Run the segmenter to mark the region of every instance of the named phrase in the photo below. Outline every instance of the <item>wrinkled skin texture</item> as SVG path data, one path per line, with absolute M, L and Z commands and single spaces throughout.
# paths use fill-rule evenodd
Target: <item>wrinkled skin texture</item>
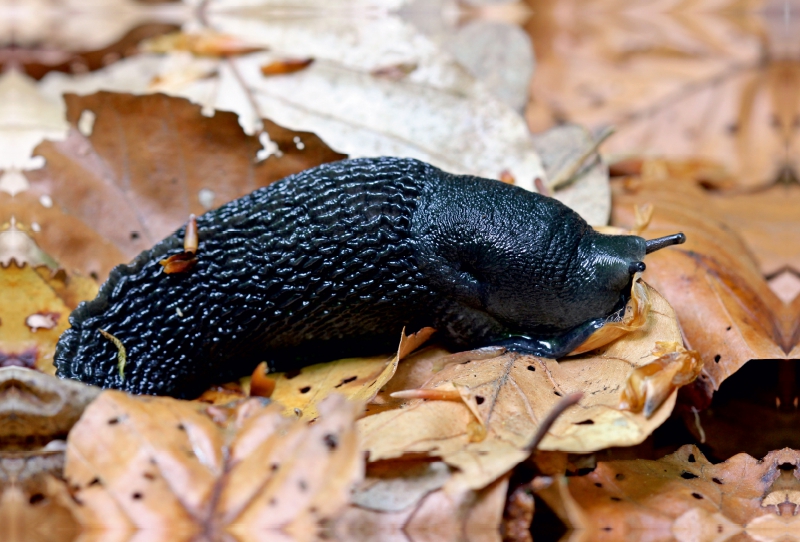
M 71 328 L 61 336 L 56 355 L 58 375 L 131 392 L 193 397 L 213 383 L 229 381 L 250 373 L 264 359 L 274 370 L 284 370 L 343 357 L 392 351 L 404 325 L 410 330 L 428 325 L 439 329 L 440 339 L 459 349 L 500 343 L 519 351 L 556 358 L 571 351 L 619 307 L 631 280 L 630 263 L 644 259 L 645 240 L 634 236 L 605 236 L 594 231 L 575 213 L 557 201 L 497 181 L 449 174 L 414 159 L 381 158 L 340 161 L 299 173 L 198 217 L 199 245 L 196 265 L 187 272 L 164 274 L 159 260 L 182 251 L 183 228 L 128 264 L 115 268 L 95 300 L 80 305 L 70 317 Z M 116 346 L 98 332 L 101 328 L 121 341 L 128 355 L 123 377 L 119 375 Z

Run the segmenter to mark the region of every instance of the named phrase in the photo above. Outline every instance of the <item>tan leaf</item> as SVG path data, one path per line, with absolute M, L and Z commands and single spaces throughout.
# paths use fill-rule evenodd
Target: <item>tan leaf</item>
M 616 445 L 628 445 L 640 442 L 668 417 L 675 400 L 674 391 L 651 418 L 618 409 L 620 394 L 632 370 L 656 359 L 651 353 L 656 341 L 680 341 L 680 333 L 670 306 L 653 290 L 648 288 L 651 306 L 646 325 L 594 353 L 559 361 L 509 354 L 487 359 L 479 355 L 446 365 L 438 373 L 431 372 L 435 363 L 426 351 L 412 359 L 425 368 L 417 371 L 412 368 L 397 374 L 407 382 L 418 381 L 427 369 L 427 380 L 419 388 L 459 392 L 462 401 L 430 401 L 415 399 L 370 407 L 367 417 L 358 422 L 371 462 L 413 454 L 436 456 L 458 469 L 451 482 L 454 487 L 481 488 L 528 456 L 530 442 L 540 422 L 561 398 L 575 391 L 584 391 L 584 399 L 561 416 L 541 443 L 539 448 L 586 452 Z
M 403 331 L 400 341 L 397 354 L 388 360 L 384 355 L 371 358 L 351 358 L 305 367 L 294 372 L 278 373 L 266 377 L 274 382 L 274 390 L 269 397 L 284 406 L 286 414 L 312 420 L 318 416 L 317 404 L 331 393 L 341 394 L 355 401 L 367 402 L 373 399 L 378 392 L 394 375 L 400 360 L 428 340 L 435 330 L 431 328 L 424 328 L 418 332 L 407 337 Z M 259 367 L 256 371 L 263 371 L 263 366 Z
M 722 463 L 711 464 L 695 446 L 687 445 L 658 461 L 638 460 L 602 462 L 589 474 L 559 479 L 557 483 L 538 492 L 569 527 L 579 529 L 587 539 L 601 535 L 603 539 L 624 540 L 644 530 L 655 539 L 676 539 L 681 542 L 695 541 L 722 542 L 742 531 L 758 540 L 785 540 L 784 536 L 796 537 L 798 523 L 794 512 L 800 501 L 797 497 L 800 484 L 797 475 L 800 451 L 785 449 L 771 452 L 760 461 L 746 454 L 739 454 Z
M 750 359 L 778 359 L 786 357 L 795 348 L 798 321 L 796 309 L 784 303 L 772 292 L 746 246 L 715 208 L 727 198 L 709 193 L 686 177 L 659 177 L 643 174 L 636 184 L 626 189 L 623 183 L 614 183 L 615 198 L 612 219 L 615 224 L 629 225 L 635 222 L 632 210 L 646 201 L 654 204 L 653 219 L 642 235 L 649 238 L 683 231 L 687 238 L 686 244 L 659 251 L 648 256 L 644 277 L 674 305 L 688 349 L 697 350 L 704 362 L 703 377 L 714 389 Z
M 333 521 L 347 501 L 351 487 L 363 477 L 363 464 L 353 423 L 361 406 L 334 395 L 319 405 L 324 414 L 313 424 L 283 416 L 279 404 L 265 406 L 256 398 L 241 404 L 221 428 L 202 413 L 203 404 L 166 398 L 136 397 L 108 390 L 89 408 L 69 436 L 64 474 L 75 497 L 81 504 L 75 513 L 80 526 L 104 530 L 145 529 L 154 536 L 192 537 L 200 533 L 211 535 L 233 534 L 242 542 L 261 539 L 266 532 L 280 540 L 281 535 L 302 541 L 316 538 L 320 525 Z
M 565 122 L 579 122 L 592 128 L 615 125 L 618 133 L 603 147 L 605 152 L 698 157 L 724 163 L 733 174 L 730 180 L 741 186 L 766 185 L 796 160 L 787 150 L 798 144 L 791 127 L 798 110 L 797 89 L 800 74 L 797 63 L 783 51 L 785 38 L 762 2 L 739 3 L 729 0 L 714 2 L 659 2 L 633 6 L 623 0 L 603 1 L 569 0 L 562 2 L 533 1 L 536 12 L 528 26 L 537 60 L 526 117 L 533 132 L 537 132 Z
M 657 342 L 653 354 L 659 356 L 656 360 L 646 365 L 638 367 L 633 371 L 629 377 L 621 397 L 620 408 L 630 410 L 634 412 L 643 412 L 645 416 L 649 416 L 678 388 L 694 381 L 699 375 L 703 367 L 702 361 L 696 351 L 688 351 L 678 343 L 667 343 Z
M 334 532 L 337 540 L 376 540 L 396 542 L 419 542 L 433 540 L 440 542 L 500 542 L 498 527 L 501 521 L 510 476 L 506 475 L 479 491 L 469 490 L 456 493 L 440 489 L 427 494 L 414 506 L 399 512 L 381 512 L 351 505 L 336 522 Z

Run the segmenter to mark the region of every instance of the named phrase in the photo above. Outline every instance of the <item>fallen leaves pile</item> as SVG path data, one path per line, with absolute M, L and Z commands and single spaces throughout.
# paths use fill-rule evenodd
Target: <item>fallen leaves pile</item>
M 394 9 L 404 1 L 363 0 L 371 16 L 356 23 L 337 3 L 323 20 L 271 5 L 263 12 L 225 0 L 164 6 L 118 1 L 94 35 L 31 33 L 0 60 L 0 325 L 0 540 L 398 540 L 531 540 L 562 523 L 570 540 L 732 540 L 800 540 L 800 446 L 796 360 L 800 354 L 800 194 L 794 169 L 797 63 L 762 26 L 743 23 L 720 2 L 721 17 L 672 33 L 654 32 L 646 16 L 608 1 L 608 10 L 581 1 L 529 2 L 540 16 L 520 20 L 519 3 L 472 2 L 462 26 L 432 25 Z M 267 374 L 264 363 L 238 382 L 219 382 L 194 401 L 126 395 L 52 377 L 55 344 L 77 303 L 93 298 L 107 274 L 197 215 L 295 172 L 340 158 L 381 154 L 416 157 L 453 172 L 482 175 L 553 195 L 574 208 L 600 230 L 653 238 L 683 230 L 688 242 L 647 256 L 647 270 L 634 278 L 626 309 L 568 357 L 552 360 L 489 348 L 466 352 L 447 352 L 428 328 L 398 338 L 397 353 L 323 363 L 284 373 Z M 723 97 L 707 117 L 696 113 L 713 97 Z M 536 59 L 518 24 L 526 20 Z M 661 85 L 650 85 L 655 72 L 664 72 Z

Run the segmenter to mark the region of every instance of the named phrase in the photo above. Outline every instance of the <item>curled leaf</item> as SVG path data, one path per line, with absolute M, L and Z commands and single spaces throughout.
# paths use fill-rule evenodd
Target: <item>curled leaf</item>
M 674 342 L 656 342 L 656 348 L 652 353 L 658 357 L 655 361 L 635 369 L 630 375 L 621 396 L 620 408 L 634 412 L 642 412 L 647 418 L 678 388 L 694 381 L 702 371 L 703 363 L 698 352 L 691 350 L 686 350 L 681 344 Z
M 647 315 L 650 308 L 650 302 L 647 289 L 640 279 L 642 273 L 636 273 L 632 282 L 631 297 L 626 305 L 621 319 L 617 321 L 611 321 L 595 332 L 586 341 L 569 354 L 575 355 L 591 351 L 611 343 L 628 333 L 642 328 L 647 321 Z

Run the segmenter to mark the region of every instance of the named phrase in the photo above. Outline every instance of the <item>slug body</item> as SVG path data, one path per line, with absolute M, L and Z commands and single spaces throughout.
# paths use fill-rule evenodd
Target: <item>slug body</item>
M 124 265 L 115 268 L 95 300 L 81 304 L 70 316 L 71 328 L 63 333 L 56 350 L 58 375 L 137 393 L 195 397 L 210 385 L 240 378 L 265 359 L 272 370 L 286 370 L 343 357 L 392 351 L 402 328 L 436 327 L 440 338 L 453 347 L 464 348 L 497 344 L 519 351 L 550 357 L 563 356 L 583 341 L 622 305 L 634 271 L 643 269 L 646 241 L 638 236 L 609 236 L 597 233 L 581 217 L 558 201 L 492 180 L 448 174 L 428 164 L 411 159 L 379 158 L 338 161 L 296 174 L 196 218 L 199 240 L 195 265 L 186 272 L 165 274 L 159 261 L 182 251 L 184 228 Z M 126 358 L 123 372 L 118 365 L 118 346 L 100 334 L 101 328 L 125 346 Z

